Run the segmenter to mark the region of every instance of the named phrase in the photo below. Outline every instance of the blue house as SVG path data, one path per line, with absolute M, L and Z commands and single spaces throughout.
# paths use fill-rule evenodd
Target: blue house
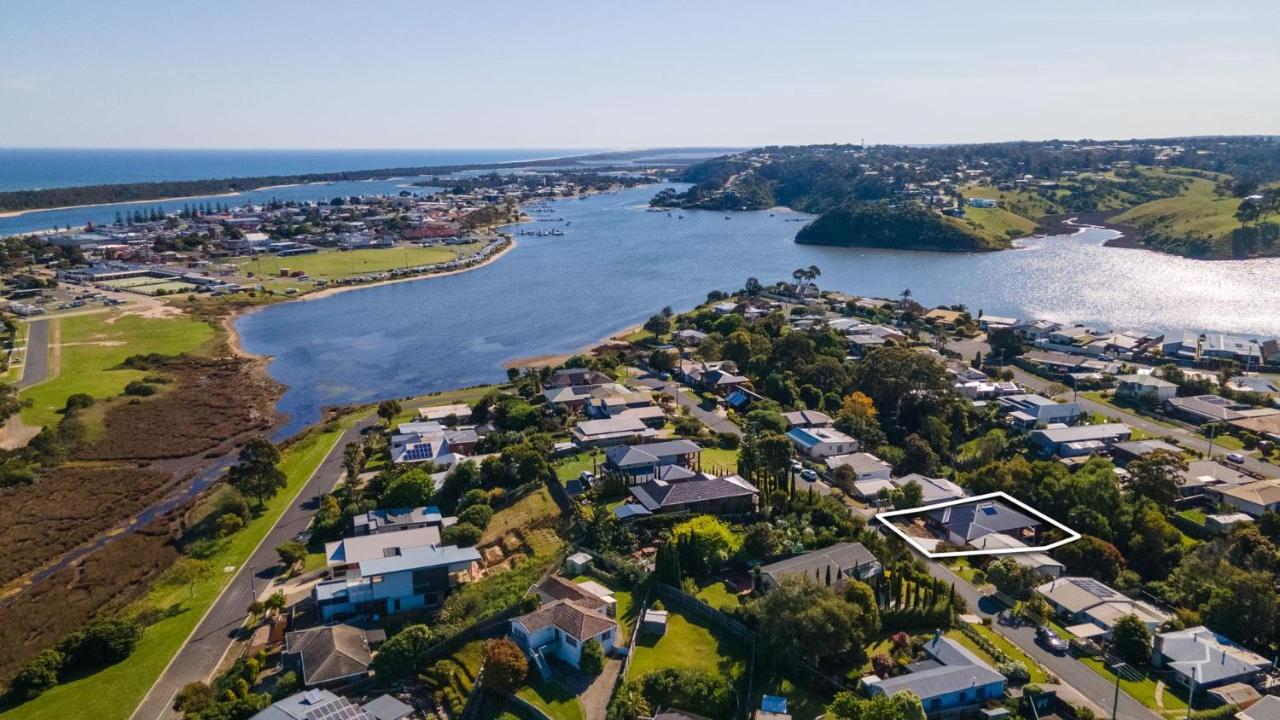
M 908 665 L 908 674 L 882 679 L 873 675 L 862 679 L 869 694 L 891 696 L 904 692 L 911 692 L 919 697 L 927 714 L 932 716 L 951 711 L 983 705 L 986 701 L 1002 698 L 1005 687 L 1005 677 L 954 640 L 938 635 L 923 647 L 929 658 Z

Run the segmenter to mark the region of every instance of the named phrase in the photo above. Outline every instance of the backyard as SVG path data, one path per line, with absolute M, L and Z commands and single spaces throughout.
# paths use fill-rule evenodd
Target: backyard
M 702 620 L 694 619 L 668 608 L 670 612 L 666 632 L 659 637 L 643 632 L 637 640 L 628 676 L 636 679 L 650 672 L 667 668 L 681 668 L 699 670 L 718 675 L 735 682 L 744 672 L 746 649 L 740 641 L 716 630 Z

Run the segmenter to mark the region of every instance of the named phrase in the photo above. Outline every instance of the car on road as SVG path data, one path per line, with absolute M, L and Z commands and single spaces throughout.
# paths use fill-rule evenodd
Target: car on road
M 1047 626 L 1041 625 L 1036 630 L 1037 637 L 1044 646 L 1052 652 L 1059 654 L 1065 654 L 1069 646 L 1053 629 Z
M 818 474 L 814 470 L 810 469 L 804 469 L 801 473 L 801 477 L 806 480 L 812 482 L 818 480 Z
M 791 470 L 794 472 L 802 472 L 804 468 L 801 462 L 797 460 L 792 460 L 790 464 Z
M 1230 462 L 1238 464 L 1241 464 L 1245 462 L 1245 456 L 1240 453 L 1230 453 L 1226 455 L 1226 459 Z

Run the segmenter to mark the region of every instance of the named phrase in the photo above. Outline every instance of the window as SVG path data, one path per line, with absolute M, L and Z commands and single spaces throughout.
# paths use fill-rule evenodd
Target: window
M 578 644 L 576 639 L 566 634 L 564 638 L 570 647 L 574 647 L 576 648 Z

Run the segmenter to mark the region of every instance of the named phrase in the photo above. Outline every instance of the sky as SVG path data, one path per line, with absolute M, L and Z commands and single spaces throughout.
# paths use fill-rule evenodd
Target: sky
M 395 0 L 271 2 L 10 0 L 0 12 L 0 147 L 293 148 L 609 148 L 713 145 L 746 146 L 831 142 L 938 143 L 1061 138 L 1120 138 L 1207 134 L 1280 134 L 1280 2 L 1129 1 L 1013 2 L 702 1 L 625 3 Z

